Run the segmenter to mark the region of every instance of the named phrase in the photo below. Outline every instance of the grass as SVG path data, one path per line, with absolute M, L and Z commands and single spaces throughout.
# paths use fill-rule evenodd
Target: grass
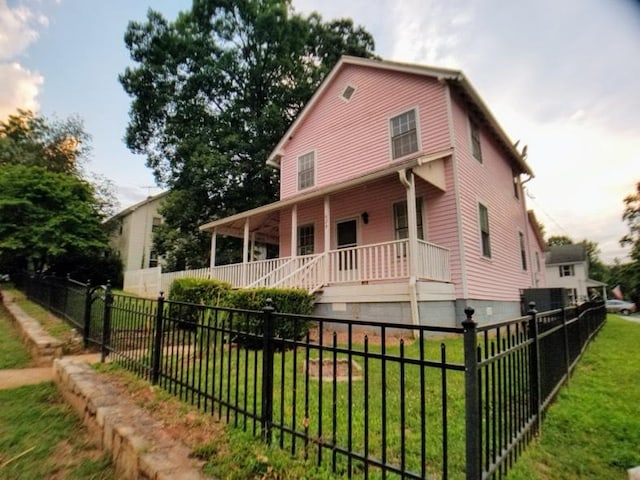
M 108 458 L 89 443 L 80 422 L 70 407 L 66 404 L 54 385 L 50 383 L 44 383 L 8 390 L 0 390 L 0 470 L 0 478 L 7 480 L 46 478 L 59 478 L 83 480 L 106 480 L 115 478 L 114 471 Z
M 543 424 L 541 437 L 529 446 L 508 476 L 508 480 L 573 480 L 628 479 L 626 470 L 640 465 L 640 376 L 640 355 L 637 350 L 640 343 L 640 324 L 630 322 L 609 314 L 607 323 L 590 346 L 580 362 L 568 387 L 562 390 L 556 402 L 551 407 Z
M 31 366 L 31 357 L 24 345 L 11 321 L 8 313 L 4 307 L 0 306 L 0 369 L 17 368 L 22 368 Z

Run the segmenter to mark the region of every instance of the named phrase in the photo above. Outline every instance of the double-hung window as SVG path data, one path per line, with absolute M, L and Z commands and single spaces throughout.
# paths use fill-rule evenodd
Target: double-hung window
M 491 257 L 490 235 L 489 224 L 489 216 L 487 207 L 479 203 L 479 223 L 480 229 L 481 251 L 483 256 L 489 258 Z
M 519 242 L 521 258 L 522 269 L 525 271 L 527 270 L 527 260 L 524 236 L 522 232 L 519 232 Z
M 298 190 L 300 190 L 314 186 L 315 182 L 315 152 L 310 152 L 299 157 L 298 158 Z
M 560 265 L 559 268 L 559 273 L 560 277 L 568 277 L 573 276 L 575 275 L 574 270 L 574 265 L 572 264 L 568 264 L 566 265 Z
M 408 238 L 409 227 L 408 222 L 408 216 L 407 201 L 396 202 L 393 206 L 394 214 L 395 240 L 399 240 Z M 417 228 L 418 239 L 424 240 L 423 218 L 422 211 L 422 199 L 417 197 L 416 202 Z
M 483 162 L 482 157 L 481 145 L 480 134 L 480 128 L 478 123 L 473 119 L 469 118 L 470 131 L 471 137 L 471 144 L 473 157 L 479 162 L 481 163 Z
M 298 226 L 297 250 L 297 254 L 301 256 L 304 255 L 309 255 L 314 253 L 314 226 L 313 224 Z
M 418 151 L 418 140 L 416 122 L 416 110 L 410 110 L 406 112 L 390 119 L 390 125 L 392 152 L 392 158 L 397 159 Z

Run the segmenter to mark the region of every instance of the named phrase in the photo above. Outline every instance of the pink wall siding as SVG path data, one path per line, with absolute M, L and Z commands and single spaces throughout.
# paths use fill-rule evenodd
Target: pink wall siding
M 392 162 L 389 138 L 389 118 L 417 106 L 419 118 L 419 140 L 423 153 L 438 151 L 450 147 L 450 140 L 447 118 L 445 87 L 435 79 L 419 76 L 352 65 L 346 65 L 326 88 L 313 109 L 284 146 L 284 155 L 281 162 L 281 199 L 297 194 L 297 157 L 311 151 L 316 151 L 316 188 L 359 176 L 366 172 L 386 167 Z M 350 101 L 342 100 L 341 93 L 348 84 L 356 89 Z
M 519 289 L 531 287 L 531 264 L 525 272 L 522 267 L 519 239 L 519 231 L 526 235 L 528 229 L 528 222 L 522 196 L 518 199 L 514 196 L 512 170 L 505 154 L 486 128 L 481 125 L 481 143 L 483 163 L 478 162 L 472 155 L 468 117 L 463 102 L 452 93 L 452 105 L 455 135 L 455 144 L 463 228 L 463 236 L 468 286 L 468 298 L 474 298 L 490 300 L 519 300 Z M 478 209 L 479 202 L 488 208 L 490 227 L 491 258 L 483 257 L 481 249 Z
M 532 285 L 538 288 L 542 288 L 547 286 L 546 270 L 545 263 L 545 253 L 543 249 L 544 245 L 540 245 L 529 221 L 528 227 L 530 246 L 531 244 L 531 251 L 530 255 L 532 268 L 537 280 L 537 284 Z M 536 253 L 539 260 L 539 262 L 536 262 Z
M 393 203 L 406 200 L 406 191 L 395 174 L 365 185 L 331 195 L 330 199 L 331 213 L 331 248 L 336 249 L 335 225 L 338 221 L 356 218 L 358 222 L 358 246 L 395 240 L 393 213 Z M 423 221 L 427 241 L 452 249 L 452 255 L 457 257 L 456 235 L 451 235 L 449 226 L 441 226 L 441 218 L 454 218 L 452 194 L 444 193 L 420 179 L 416 179 L 416 196 L 423 198 Z M 313 223 L 315 228 L 315 253 L 324 252 L 324 215 L 323 198 L 298 206 L 297 219 L 298 226 Z M 281 212 L 280 223 L 280 256 L 289 256 L 291 252 L 291 209 Z M 363 211 L 369 214 L 369 224 L 364 224 L 361 217 Z M 459 262 L 452 257 L 452 262 L 459 269 Z M 452 181 L 452 174 L 447 174 L 448 183 Z

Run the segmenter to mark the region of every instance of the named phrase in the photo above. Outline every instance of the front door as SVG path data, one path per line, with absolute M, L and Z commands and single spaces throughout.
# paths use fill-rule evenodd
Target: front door
M 337 235 L 337 250 L 350 249 L 357 246 L 357 220 L 354 219 L 338 222 L 336 227 Z M 355 270 L 357 266 L 356 259 L 356 250 L 349 250 L 344 252 L 339 252 L 339 270 Z

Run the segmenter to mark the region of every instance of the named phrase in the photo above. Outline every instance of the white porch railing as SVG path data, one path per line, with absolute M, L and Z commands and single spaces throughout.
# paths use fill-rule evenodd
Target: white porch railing
M 395 241 L 335 250 L 321 254 L 265 260 L 177 272 L 171 272 L 160 275 L 159 268 L 136 272 L 130 283 L 137 289 L 155 295 L 161 290 L 167 293 L 172 281 L 180 277 L 213 278 L 230 282 L 233 287 L 250 287 L 281 286 L 303 288 L 309 291 L 316 291 L 324 285 L 378 281 L 391 281 L 409 278 L 411 273 L 408 258 L 409 241 L 405 239 Z M 418 239 L 415 271 L 417 279 L 450 282 L 449 250 Z M 146 277 L 146 282 L 141 281 L 142 277 Z M 152 277 L 159 280 L 154 283 Z M 127 283 L 125 276 L 125 290 Z

